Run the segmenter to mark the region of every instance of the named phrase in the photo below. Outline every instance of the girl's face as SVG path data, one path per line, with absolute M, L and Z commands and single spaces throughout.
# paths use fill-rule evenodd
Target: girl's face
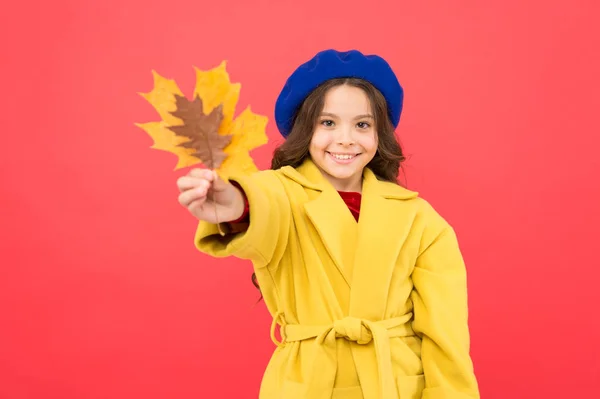
M 309 152 L 313 161 L 330 183 L 339 191 L 361 191 L 363 169 L 373 158 L 377 150 L 378 144 L 375 122 L 368 96 L 362 89 L 347 85 L 341 85 L 332 88 L 326 93 L 323 110 L 318 119 L 309 147 Z

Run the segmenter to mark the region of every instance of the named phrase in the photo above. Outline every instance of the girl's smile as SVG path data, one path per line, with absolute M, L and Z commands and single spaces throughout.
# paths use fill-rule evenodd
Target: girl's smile
M 357 157 L 361 155 L 360 153 L 337 153 L 327 152 L 328 155 L 332 158 L 334 162 L 341 164 L 348 164 L 353 162 Z

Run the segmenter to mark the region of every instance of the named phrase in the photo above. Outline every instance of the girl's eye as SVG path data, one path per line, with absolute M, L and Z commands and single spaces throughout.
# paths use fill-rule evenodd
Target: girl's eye
M 370 124 L 366 122 L 360 122 L 356 125 L 361 129 L 368 129 L 370 126 Z
M 331 120 L 323 120 L 322 119 L 321 124 L 327 127 L 332 127 L 334 124 L 335 123 Z

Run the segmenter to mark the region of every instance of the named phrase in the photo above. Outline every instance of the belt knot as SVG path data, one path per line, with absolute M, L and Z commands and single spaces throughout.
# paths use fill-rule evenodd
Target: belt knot
M 367 344 L 371 341 L 373 337 L 371 332 L 367 325 L 360 319 L 352 317 L 348 317 L 334 321 L 333 328 L 337 337 L 344 338 L 362 345 Z

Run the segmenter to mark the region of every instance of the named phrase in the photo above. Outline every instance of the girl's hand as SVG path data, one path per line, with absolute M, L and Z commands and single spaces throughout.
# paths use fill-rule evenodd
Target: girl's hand
M 180 177 L 177 181 L 177 185 L 180 191 L 179 199 L 179 203 L 186 208 L 198 219 L 206 221 L 210 223 L 220 223 L 235 220 L 242 216 L 244 208 L 244 199 L 240 190 L 228 182 L 223 181 L 213 170 L 196 168 L 191 170 L 186 176 Z

